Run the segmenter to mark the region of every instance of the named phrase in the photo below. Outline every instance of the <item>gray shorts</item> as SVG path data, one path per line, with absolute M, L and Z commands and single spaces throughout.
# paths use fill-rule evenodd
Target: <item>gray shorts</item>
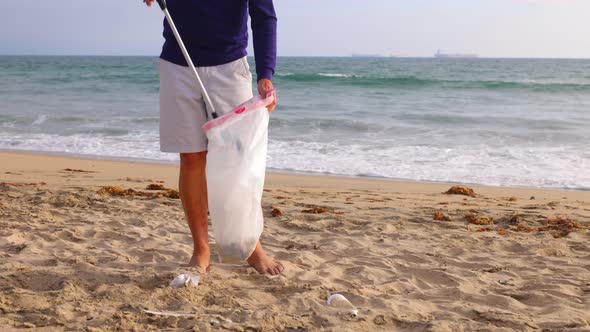
M 195 77 L 189 67 L 180 66 L 161 59 L 159 63 L 160 87 L 160 148 L 162 152 L 185 153 L 207 151 L 207 139 L 201 127 L 207 120 L 207 107 Z M 214 107 L 219 116 L 232 111 L 235 107 L 252 97 L 252 77 L 246 57 L 219 66 L 203 67 L 196 67 Z

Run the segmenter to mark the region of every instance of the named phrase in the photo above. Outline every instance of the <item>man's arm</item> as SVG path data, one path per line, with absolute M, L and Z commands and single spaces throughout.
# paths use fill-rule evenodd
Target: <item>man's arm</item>
M 254 53 L 256 65 L 256 70 L 258 85 L 259 94 L 265 97 L 269 90 L 273 90 L 272 77 L 275 71 L 276 64 L 277 44 L 277 18 L 272 0 L 249 0 L 249 14 L 251 18 L 251 26 L 253 34 Z M 267 109 L 272 112 L 276 104 L 276 93 L 275 100 Z
M 254 54 L 255 55 L 257 79 L 271 79 L 276 65 L 277 41 L 277 20 L 272 0 L 249 0 L 249 12 L 251 19 L 251 26 L 253 34 Z

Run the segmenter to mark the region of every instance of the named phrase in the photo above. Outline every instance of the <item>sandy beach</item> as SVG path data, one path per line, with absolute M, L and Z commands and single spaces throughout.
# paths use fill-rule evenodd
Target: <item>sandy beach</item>
M 278 279 L 260 275 L 247 266 L 214 264 L 196 288 L 169 289 L 168 284 L 177 274 L 197 272 L 184 267 L 192 251 L 190 235 L 175 193 L 178 171 L 174 165 L 151 164 L 93 160 L 5 152 L 0 154 L 0 331 L 34 328 L 38 331 L 82 330 L 293 331 L 590 331 L 590 192 L 468 186 L 475 191 L 472 195 L 445 194 L 453 185 L 347 178 L 268 174 L 263 201 L 266 227 L 261 240 L 268 252 L 283 262 L 287 270 Z M 357 318 L 325 304 L 328 296 L 336 293 L 344 294 L 359 310 Z M 144 310 L 184 313 L 182 317 L 148 314 Z

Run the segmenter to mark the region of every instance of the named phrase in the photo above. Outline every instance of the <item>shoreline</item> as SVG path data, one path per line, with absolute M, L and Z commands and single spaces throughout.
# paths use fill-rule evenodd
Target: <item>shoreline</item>
M 292 170 L 284 170 L 267 168 L 267 176 L 280 175 L 286 176 L 303 177 L 330 178 L 345 180 L 352 179 L 371 181 L 379 181 L 406 184 L 418 184 L 448 186 L 458 185 L 463 186 L 493 188 L 500 189 L 547 191 L 572 192 L 590 193 L 590 188 L 564 188 L 542 187 L 516 186 L 487 185 L 483 184 L 464 182 L 444 182 L 423 180 L 425 181 L 396 178 L 391 178 L 372 176 L 359 176 L 336 174 L 307 172 Z M 5 155 L 13 154 L 18 155 L 60 158 L 75 160 L 99 161 L 121 163 L 155 165 L 168 166 L 178 168 L 178 161 L 169 161 L 150 159 L 116 157 L 93 155 L 86 155 L 70 153 L 58 152 L 0 149 L 0 160 Z

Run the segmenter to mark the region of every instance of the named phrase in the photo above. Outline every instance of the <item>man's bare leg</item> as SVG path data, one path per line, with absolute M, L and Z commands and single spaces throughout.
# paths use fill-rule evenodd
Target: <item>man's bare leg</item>
M 207 151 L 195 153 L 181 153 L 180 158 L 179 192 L 184 211 L 193 239 L 193 254 L 188 266 L 201 268 L 203 272 L 207 270 L 210 264 L 210 250 L 208 240 L 208 212 L 207 185 L 205 172 Z

